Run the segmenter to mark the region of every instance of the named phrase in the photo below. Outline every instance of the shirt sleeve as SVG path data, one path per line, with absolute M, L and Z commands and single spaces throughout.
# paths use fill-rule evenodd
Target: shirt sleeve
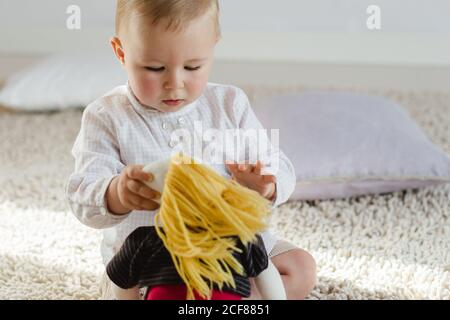
M 82 118 L 80 131 L 76 139 L 72 149 L 72 155 L 75 160 L 75 165 L 74 172 L 70 175 L 65 188 L 66 198 L 73 213 L 82 223 L 90 227 L 99 229 L 108 228 L 118 224 L 125 219 L 128 215 L 114 215 L 108 211 L 105 199 L 105 195 L 108 187 L 114 177 L 118 176 L 125 166 L 120 160 L 119 150 L 115 132 L 111 121 L 103 107 L 98 105 L 89 105 L 84 112 Z
M 276 196 L 272 203 L 272 207 L 276 207 L 287 201 L 292 194 L 296 184 L 296 176 L 294 168 L 291 162 L 279 148 L 279 134 L 280 130 L 270 132 L 271 138 L 270 140 L 267 132 L 257 118 L 246 95 L 241 89 L 237 88 L 238 91 L 236 96 L 234 109 L 237 114 L 236 117 L 239 129 L 245 129 L 243 134 L 248 135 L 241 139 L 246 139 L 243 143 L 246 147 L 245 153 L 246 161 L 255 157 L 263 162 L 267 167 L 267 172 L 275 175 L 277 180 L 276 185 Z M 254 129 L 257 139 L 253 144 L 249 138 L 252 135 L 245 132 L 249 129 Z M 259 147 L 252 149 L 248 147 L 256 145 Z

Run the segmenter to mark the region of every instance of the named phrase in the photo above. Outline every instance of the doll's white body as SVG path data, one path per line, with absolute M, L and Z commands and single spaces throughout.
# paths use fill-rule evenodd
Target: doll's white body
M 144 167 L 143 170 L 144 172 L 151 173 L 153 176 L 153 180 L 150 182 L 145 183 L 150 187 L 161 194 L 162 194 L 163 191 L 165 178 L 169 167 L 170 161 L 168 160 L 158 162 L 154 162 Z M 155 202 L 160 203 L 160 199 L 154 199 Z
M 256 277 L 254 278 L 256 286 L 261 296 L 261 300 L 286 300 L 287 298 L 283 282 L 280 274 L 269 258 L 268 263 L 268 267 Z

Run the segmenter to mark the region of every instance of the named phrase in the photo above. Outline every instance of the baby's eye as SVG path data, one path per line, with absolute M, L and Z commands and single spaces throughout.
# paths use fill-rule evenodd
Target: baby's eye
M 165 68 L 163 67 L 158 67 L 160 68 L 154 67 L 145 67 L 145 69 L 147 69 L 149 71 L 156 72 L 160 72 L 164 71 Z
M 191 71 L 195 71 L 200 69 L 201 67 L 202 66 L 194 67 L 190 67 L 186 66 L 185 69 L 186 70 Z

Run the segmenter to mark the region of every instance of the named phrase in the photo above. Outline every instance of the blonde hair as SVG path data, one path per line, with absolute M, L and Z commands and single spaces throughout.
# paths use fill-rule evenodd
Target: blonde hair
M 221 289 L 224 284 L 235 287 L 232 271 L 243 275 L 243 268 L 235 258 L 232 252 L 241 252 L 236 245 L 236 240 L 240 239 L 244 246 L 256 239 L 256 234 L 266 228 L 266 220 L 270 212 L 269 201 L 256 192 L 240 185 L 236 182 L 225 178 L 206 166 L 195 162 L 190 158 L 181 154 L 176 154 L 171 160 L 165 182 L 159 211 L 155 216 L 154 221 L 156 230 L 170 254 L 180 276 L 187 287 L 187 299 L 194 299 L 194 290 L 203 297 L 210 299 L 214 283 Z
M 115 28 L 117 36 L 127 26 L 130 19 L 135 15 L 142 16 L 146 18 L 150 18 L 153 26 L 162 21 L 166 22 L 166 30 L 178 31 L 190 22 L 203 15 L 209 12 L 213 13 L 213 18 L 215 19 L 217 35 L 220 37 L 220 32 L 219 13 L 220 9 L 218 0 L 118 0 L 117 3 Z

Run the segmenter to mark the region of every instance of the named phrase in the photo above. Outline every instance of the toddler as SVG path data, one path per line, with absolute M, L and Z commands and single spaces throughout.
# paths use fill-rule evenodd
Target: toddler
M 75 161 L 75 169 L 69 178 L 66 188 L 68 201 L 75 216 L 85 225 L 104 230 L 104 237 L 100 248 L 105 266 L 119 250 L 125 239 L 137 228 L 152 225 L 160 194 L 144 183 L 152 179 L 152 175 L 141 170 L 146 164 L 167 159 L 180 147 L 180 141 L 174 138 L 179 131 L 190 133 L 193 141 L 202 135 L 198 127 L 223 131 L 234 129 L 246 130 L 263 129 L 251 108 L 245 93 L 235 86 L 209 83 L 208 79 L 213 62 L 214 50 L 220 38 L 219 5 L 217 0 L 118 0 L 116 19 L 116 36 L 110 40 L 114 53 L 128 74 L 128 83 L 114 89 L 87 106 L 83 114 L 81 128 L 72 150 Z M 273 174 L 264 171 L 264 161 L 238 162 L 249 155 L 249 150 L 238 150 L 233 162 L 226 156 L 227 161 L 212 161 L 202 158 L 222 175 L 258 192 L 264 197 L 272 201 L 273 208 L 287 201 L 295 186 L 295 174 L 292 164 L 281 151 L 277 153 L 278 169 Z M 282 276 L 288 299 L 304 299 L 315 285 L 315 261 L 307 252 L 286 241 L 276 238 L 269 230 L 261 234 L 269 257 Z M 119 290 L 104 273 L 101 289 L 102 299 L 139 299 L 138 289 Z M 252 298 L 258 299 L 258 291 L 252 289 Z M 201 154 L 207 150 L 210 145 L 201 145 Z

